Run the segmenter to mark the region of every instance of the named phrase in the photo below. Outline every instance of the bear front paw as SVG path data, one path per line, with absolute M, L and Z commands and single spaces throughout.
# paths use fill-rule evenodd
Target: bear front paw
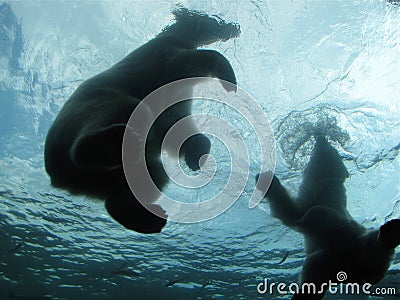
M 273 172 L 271 171 L 267 171 L 263 173 L 261 173 L 256 175 L 256 188 L 265 194 L 267 193 L 268 189 L 269 188 L 274 176 Z
M 204 163 L 204 161 L 200 163 L 200 158 L 204 155 L 209 154 L 211 146 L 211 142 L 205 135 L 201 134 L 195 134 L 187 139 L 183 144 L 180 151 L 184 156 L 186 164 L 190 169 L 197 172 Z

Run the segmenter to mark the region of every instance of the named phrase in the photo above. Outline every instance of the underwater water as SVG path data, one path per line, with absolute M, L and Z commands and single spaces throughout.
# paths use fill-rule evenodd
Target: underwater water
M 125 229 L 109 217 L 102 202 L 69 194 L 51 187 L 43 162 L 44 140 L 49 127 L 64 103 L 81 82 L 107 68 L 153 37 L 172 20 L 173 1 L 32 1 L 4 2 L 0 4 L 0 288 L 0 299 L 289 299 L 283 295 L 259 295 L 256 286 L 266 278 L 273 282 L 296 283 L 305 257 L 302 236 L 285 227 L 270 215 L 268 206 L 265 202 L 252 209 L 248 209 L 248 199 L 252 192 L 259 159 L 250 132 L 243 130 L 250 156 L 249 181 L 241 196 L 230 209 L 214 219 L 194 224 L 168 223 L 161 234 L 143 235 Z M 350 172 L 346 185 L 349 211 L 357 221 L 374 229 L 390 218 L 400 218 L 400 7 L 384 1 L 288 1 L 245 0 L 235 1 L 185 1 L 179 2 L 189 9 L 199 10 L 241 24 L 241 35 L 236 39 L 206 46 L 225 54 L 235 70 L 239 86 L 255 98 L 264 110 L 274 132 L 276 143 L 276 173 L 292 193 L 296 191 L 313 146 L 310 133 L 316 125 L 326 129 Z M 231 170 L 226 157 L 215 152 L 219 175 L 208 186 L 192 193 L 196 198 L 216 194 Z M 398 289 L 397 297 L 384 297 L 395 300 L 400 294 L 400 275 L 392 271 L 380 284 Z M 240 126 L 240 122 L 227 112 L 219 111 L 222 117 Z M 400 268 L 400 256 L 397 252 L 390 269 L 394 271 Z M 200 105 L 195 109 L 208 112 L 215 110 L 212 106 Z M 168 192 L 184 196 L 171 184 Z M 347 295 L 340 299 L 365 299 Z M 333 295 L 326 299 L 339 299 Z

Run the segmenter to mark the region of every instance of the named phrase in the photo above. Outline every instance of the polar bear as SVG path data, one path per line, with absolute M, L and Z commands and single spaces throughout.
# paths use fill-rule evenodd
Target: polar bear
M 232 86 L 236 86 L 236 78 L 232 67 L 227 59 L 217 51 L 196 49 L 200 47 L 217 41 L 225 41 L 238 36 L 240 32 L 239 25 L 226 22 L 217 17 L 213 17 L 183 8 L 178 8 L 173 12 L 176 22 L 166 27 L 154 38 L 132 52 L 109 69 L 83 82 L 71 96 L 62 108 L 47 134 L 44 153 L 46 170 L 54 187 L 65 189 L 71 193 L 90 196 L 104 200 L 107 211 L 114 219 L 127 228 L 142 233 L 159 233 L 166 223 L 167 217 L 161 207 L 155 204 L 148 204 L 152 211 L 157 211 L 157 216 L 140 204 L 130 190 L 124 175 L 122 165 L 122 142 L 127 123 L 133 111 L 144 98 L 159 87 L 177 80 L 192 77 L 211 77 L 218 78 L 232 84 L 222 84 L 227 91 L 232 91 Z M 169 181 L 161 162 L 160 152 L 163 138 L 168 130 L 174 123 L 191 114 L 191 100 L 187 100 L 170 107 L 154 122 L 146 142 L 145 159 L 149 173 L 158 189 L 162 190 Z M 197 131 L 196 124 L 192 123 L 188 126 L 192 132 L 182 145 L 179 152 L 192 170 L 198 170 L 200 166 L 199 159 L 210 151 L 210 142 L 208 138 Z M 153 118 L 152 108 L 148 107 L 143 112 L 144 117 Z M 159 194 L 148 195 L 147 203 L 152 203 L 158 199 Z M 186 95 L 186 99 L 190 99 L 191 90 L 181 92 Z M 163 99 L 159 99 L 160 105 L 164 105 Z
M 304 174 L 297 199 L 293 199 L 282 185 L 277 177 L 270 172 L 262 173 L 257 180 L 257 188 L 263 191 L 266 187 L 261 184 L 273 176 L 271 184 L 266 194 L 266 198 L 270 206 L 272 215 L 277 218 L 285 225 L 303 234 L 305 238 L 306 252 L 307 256 L 302 269 L 301 278 L 301 283 L 314 283 L 316 287 L 316 292 L 302 293 L 294 294 L 292 299 L 322 299 L 328 287 L 329 282 L 337 282 L 337 274 L 344 271 L 347 276 L 347 282 L 363 284 L 365 283 L 374 284 L 382 279 L 389 267 L 394 254 L 394 248 L 400 244 L 400 220 L 396 219 L 389 221 L 376 230 L 369 230 L 354 220 L 347 209 L 346 194 L 344 183 L 349 174 L 336 149 L 331 146 L 323 135 L 315 136 L 316 142 L 311 157 Z

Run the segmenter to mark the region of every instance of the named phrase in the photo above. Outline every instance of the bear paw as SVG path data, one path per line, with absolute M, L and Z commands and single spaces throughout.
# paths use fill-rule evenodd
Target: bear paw
M 195 134 L 187 139 L 183 144 L 180 150 L 180 156 L 184 154 L 185 161 L 187 165 L 190 169 L 194 171 L 198 171 L 203 164 L 200 162 L 200 158 L 204 155 L 209 154 L 211 146 L 211 141 L 203 134 Z

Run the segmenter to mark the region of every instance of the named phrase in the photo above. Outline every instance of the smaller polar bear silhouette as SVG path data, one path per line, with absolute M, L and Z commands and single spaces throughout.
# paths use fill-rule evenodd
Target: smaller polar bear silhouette
M 135 154 L 132 164 L 138 168 L 137 161 L 145 156 L 146 167 L 155 185 L 161 191 L 169 181 L 161 161 L 161 146 L 167 132 L 177 121 L 191 116 L 192 104 L 192 86 L 175 91 L 183 99 L 189 99 L 170 106 L 166 97 L 159 97 L 157 104 L 162 108 L 169 107 L 154 121 L 147 138 L 140 136 L 138 128 L 128 128 L 127 123 L 132 113 L 146 96 L 164 85 L 182 79 L 194 77 L 212 77 L 220 79 L 223 87 L 229 92 L 235 90 L 236 78 L 232 67 L 228 60 L 217 51 L 197 48 L 219 41 L 226 41 L 239 35 L 240 31 L 239 25 L 226 22 L 220 18 L 178 7 L 173 13 L 175 17 L 175 23 L 165 27 L 157 36 L 133 51 L 112 67 L 83 82 L 69 98 L 53 123 L 47 134 L 44 153 L 46 171 L 50 176 L 52 186 L 64 189 L 74 194 L 90 196 L 104 200 L 107 211 L 114 219 L 127 228 L 142 233 L 159 233 L 166 223 L 167 216 L 162 208 L 154 203 L 160 196 L 158 191 L 149 192 L 144 188 L 146 196 L 146 208 L 136 199 L 129 187 L 122 166 L 122 144 L 125 131 L 133 136 L 131 148 Z M 193 119 L 189 117 L 191 121 L 185 128 L 188 137 L 179 149 L 179 156 L 185 159 L 187 166 L 196 172 L 201 166 L 201 157 L 209 153 L 211 143 L 207 136 L 199 132 Z M 146 105 L 140 115 L 145 121 L 153 120 L 156 109 Z M 140 185 L 141 177 L 137 176 Z M 143 139 L 146 143 L 143 149 Z
M 304 294 L 294 294 L 292 299 L 322 299 L 327 290 L 329 281 L 338 283 L 336 275 L 340 272 L 346 272 L 348 283 L 366 283 L 375 284 L 383 278 L 389 267 L 394 254 L 394 248 L 400 244 L 400 220 L 396 219 L 389 221 L 376 230 L 369 230 L 354 220 L 347 209 L 346 191 L 344 186 L 344 182 L 349 174 L 336 149 L 329 144 L 324 136 L 316 136 L 316 142 L 309 162 L 305 170 L 297 199 L 292 198 L 276 176 L 269 172 L 263 173 L 257 176 L 257 188 L 265 192 L 265 182 L 273 176 L 271 184 L 265 196 L 270 206 L 272 215 L 277 218 L 285 225 L 303 234 L 305 238 L 306 256 L 301 275 L 301 283 L 314 283 L 316 287 L 316 293 Z

